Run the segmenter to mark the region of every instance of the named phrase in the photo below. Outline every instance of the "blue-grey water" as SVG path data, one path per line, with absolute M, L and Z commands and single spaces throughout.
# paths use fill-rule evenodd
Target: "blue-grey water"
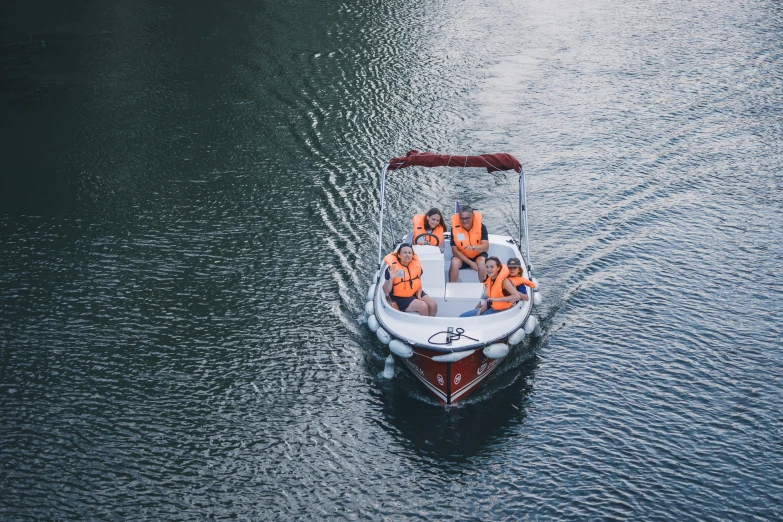
M 180 520 L 236 518 L 242 520 L 779 520 L 783 518 L 783 5 L 779 1 L 541 0 L 211 2 L 159 1 L 57 3 L 3 2 L 0 13 L 0 516 L 4 520 Z M 376 261 L 380 164 L 413 148 L 448 153 L 510 152 L 523 162 L 528 179 L 531 257 L 545 300 L 537 312 L 545 331 L 459 408 L 439 407 L 399 365 L 393 380 L 381 377 L 386 351 L 361 321 L 367 287 Z M 436 177 L 416 170 L 391 174 L 388 189 L 399 220 L 435 205 L 448 210 L 457 196 L 481 209 L 492 233 L 516 231 L 515 174 L 450 173 Z

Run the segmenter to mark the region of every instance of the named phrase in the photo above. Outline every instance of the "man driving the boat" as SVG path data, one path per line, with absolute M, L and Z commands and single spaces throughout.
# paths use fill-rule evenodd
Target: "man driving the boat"
M 433 298 L 422 291 L 421 276 L 423 271 L 420 263 L 410 244 L 402 243 L 395 252 L 389 254 L 383 259 L 387 266 L 385 273 L 385 281 L 382 288 L 384 292 L 397 307 L 400 311 L 408 313 L 418 313 L 423 316 L 435 316 L 437 312 L 437 304 Z
M 479 282 L 484 282 L 486 275 L 485 261 L 488 255 L 489 246 L 488 233 L 486 226 L 482 222 L 482 215 L 478 212 L 473 210 L 469 205 L 464 205 L 451 219 L 452 228 L 451 237 L 453 258 L 449 270 L 449 282 L 457 282 L 459 270 L 469 268 L 478 272 Z

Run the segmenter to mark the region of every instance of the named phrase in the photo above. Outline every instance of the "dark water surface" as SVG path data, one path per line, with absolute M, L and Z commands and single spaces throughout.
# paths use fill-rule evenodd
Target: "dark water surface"
M 783 511 L 783 5 L 774 0 L 728 2 L 471 0 L 457 2 L 377 0 L 366 2 L 161 2 L 3 3 L 0 13 L 0 518 L 6 520 L 77 519 L 477 519 L 781 520 Z M 400 367 L 392 381 L 381 378 L 385 350 L 360 320 L 375 259 L 380 164 L 412 148 L 456 153 L 509 152 L 523 160 L 529 180 L 531 256 L 546 299 L 537 313 L 546 333 L 463 405 L 445 412 Z M 515 231 L 515 175 L 431 177 L 416 171 L 390 179 L 394 209 L 405 215 L 460 198 L 479 206 L 492 233 Z

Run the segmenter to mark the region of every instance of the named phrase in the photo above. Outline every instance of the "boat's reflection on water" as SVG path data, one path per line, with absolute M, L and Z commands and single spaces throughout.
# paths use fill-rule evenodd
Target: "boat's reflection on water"
M 445 461 L 462 461 L 480 452 L 490 444 L 495 437 L 502 436 L 505 430 L 524 421 L 537 365 L 538 359 L 532 347 L 526 347 L 523 352 L 504 362 L 503 366 L 485 382 L 479 390 L 464 401 L 448 407 L 438 403 L 422 388 L 420 383 L 404 369 L 398 368 L 393 381 L 384 381 L 384 411 L 388 424 L 400 432 L 396 436 L 404 436 L 422 456 Z

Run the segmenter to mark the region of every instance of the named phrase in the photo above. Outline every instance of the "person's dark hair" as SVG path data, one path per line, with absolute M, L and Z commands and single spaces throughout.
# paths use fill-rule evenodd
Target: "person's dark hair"
M 413 250 L 412 245 L 409 243 L 403 242 L 405 243 L 400 244 L 398 248 L 395 252 L 395 256 L 396 256 L 398 261 L 401 263 L 401 259 L 400 254 L 402 249 L 406 247 L 411 248 L 411 250 Z
M 427 212 L 425 216 L 424 225 L 425 231 L 430 232 L 435 229 L 430 229 L 428 219 L 431 216 L 436 214 L 440 216 L 440 222 L 438 226 L 445 232 L 446 228 L 445 222 L 443 216 L 441 212 L 438 208 L 433 207 Z
M 494 261 L 498 267 L 498 269 L 500 269 L 504 266 L 503 265 L 499 259 L 495 256 L 490 256 L 492 257 L 488 257 L 485 261 L 485 264 L 490 261 Z
M 403 247 L 408 247 L 412 249 L 412 245 L 409 243 L 403 242 L 405 243 L 400 244 L 396 252 L 397 255 L 399 255 Z

